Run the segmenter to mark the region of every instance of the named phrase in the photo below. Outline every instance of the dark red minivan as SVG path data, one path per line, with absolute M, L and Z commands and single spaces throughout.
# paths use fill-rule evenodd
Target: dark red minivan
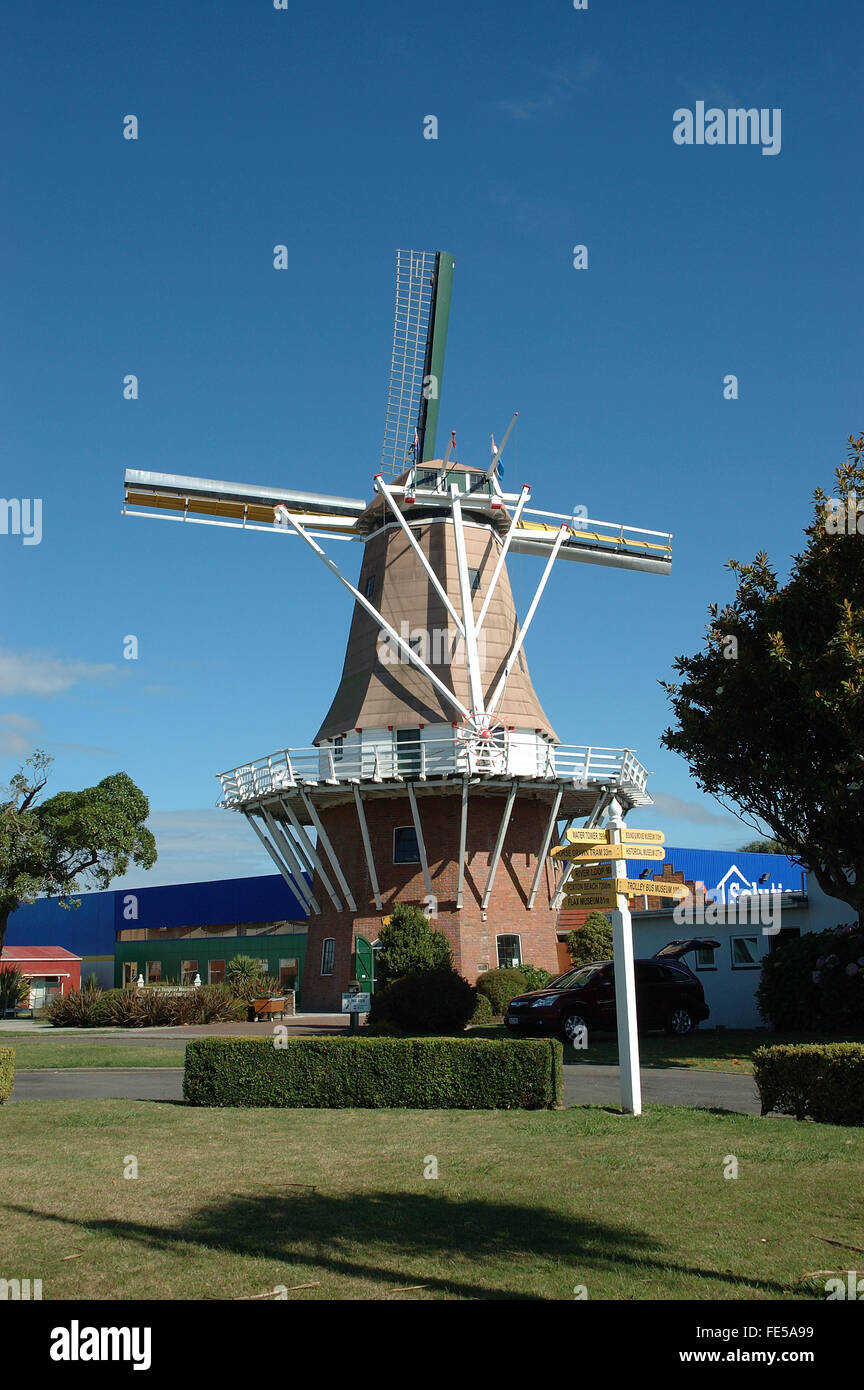
M 580 1029 L 606 1031 L 616 1029 L 614 962 L 607 960 L 582 965 L 559 976 L 543 989 L 516 996 L 507 1007 L 504 1022 L 512 1031 L 555 1033 L 565 1042 L 573 1042 Z M 638 1026 L 644 1030 L 661 1028 L 674 1035 L 685 1036 L 710 1015 L 701 982 L 684 961 L 682 956 L 694 950 L 719 947 L 717 940 L 706 938 L 692 938 L 670 942 L 649 959 L 635 960 Z

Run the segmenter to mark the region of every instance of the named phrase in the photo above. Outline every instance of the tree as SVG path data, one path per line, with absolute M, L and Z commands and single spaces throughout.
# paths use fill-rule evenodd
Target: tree
M 380 949 L 376 954 L 376 989 L 382 989 L 395 980 L 419 971 L 441 969 L 451 966 L 451 948 L 444 933 L 431 927 L 428 918 L 418 906 L 407 904 L 396 904 L 388 923 L 379 932 Z
M 613 939 L 611 922 L 605 914 L 599 911 L 592 911 L 581 928 L 570 932 L 567 937 L 566 944 L 574 966 L 591 962 L 613 959 Z
M 771 838 L 767 839 L 758 839 L 751 841 L 744 845 L 738 847 L 737 852 L 745 853 L 785 854 L 785 850 L 778 840 Z
M 154 837 L 144 824 L 149 813 L 149 801 L 126 773 L 117 773 L 105 778 L 96 786 L 76 792 L 62 792 L 40 803 L 53 759 L 38 749 L 14 776 L 0 801 L 0 952 L 2 948 L 9 916 L 18 906 L 44 894 L 59 896 L 62 907 L 78 907 L 69 897 L 84 886 L 106 889 L 114 878 L 127 872 L 130 862 L 148 870 L 157 859 Z
M 812 873 L 824 891 L 864 913 L 864 519 L 858 515 L 858 495 L 864 496 L 864 436 L 850 437 L 847 461 L 836 469 L 835 502 L 817 488 L 805 549 L 794 557 L 788 582 L 781 586 L 763 551 L 751 564 L 728 562 L 738 584 L 734 599 L 721 610 L 712 603 L 705 650 L 676 659 L 677 684 L 663 682 L 678 725 L 665 731 L 661 743 L 686 757 L 697 784 L 725 804 L 730 801 L 763 837 L 766 828 L 785 850 Z

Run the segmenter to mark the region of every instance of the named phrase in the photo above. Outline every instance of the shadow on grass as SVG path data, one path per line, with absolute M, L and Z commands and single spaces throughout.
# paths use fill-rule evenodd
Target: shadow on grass
M 82 1220 L 9 1203 L 2 1209 L 93 1233 L 105 1239 L 131 1241 L 152 1252 L 178 1253 L 188 1244 L 213 1253 L 267 1259 L 348 1279 L 371 1281 L 385 1289 L 416 1281 L 431 1291 L 474 1299 L 545 1299 L 541 1293 L 515 1293 L 506 1286 L 508 1262 L 517 1271 L 524 1260 L 561 1265 L 561 1297 L 569 1297 L 571 1281 L 590 1285 L 591 1275 L 623 1270 L 670 1273 L 759 1291 L 766 1296 L 790 1292 L 785 1285 L 765 1279 L 752 1279 L 666 1258 L 661 1238 L 604 1222 L 568 1217 L 555 1209 L 417 1193 L 380 1191 L 326 1194 L 310 1186 L 286 1193 L 236 1194 L 204 1205 L 176 1227 L 118 1219 Z M 452 1273 L 453 1260 L 470 1260 L 472 1279 Z

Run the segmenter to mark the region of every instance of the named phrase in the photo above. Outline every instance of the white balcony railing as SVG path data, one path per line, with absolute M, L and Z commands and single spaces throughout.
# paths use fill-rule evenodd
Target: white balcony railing
M 423 780 L 462 774 L 572 781 L 579 786 L 615 786 L 644 797 L 648 773 L 630 750 L 578 745 L 554 745 L 539 739 L 534 742 L 497 743 L 478 749 L 452 737 L 395 744 L 377 743 L 285 749 L 220 774 L 224 806 L 236 808 L 264 796 L 297 788 L 356 782 Z

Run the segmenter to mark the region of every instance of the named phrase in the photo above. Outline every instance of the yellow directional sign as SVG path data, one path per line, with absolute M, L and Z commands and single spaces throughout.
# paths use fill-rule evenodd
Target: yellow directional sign
M 576 881 L 577 876 L 580 880 L 600 880 L 611 877 L 611 868 L 606 864 L 596 864 L 575 862 L 571 875 L 567 880 L 568 884 Z
M 612 831 L 608 828 L 581 828 L 566 830 L 565 837 L 568 843 L 580 845 L 599 845 L 613 843 Z M 646 844 L 665 844 L 665 835 L 660 831 L 636 829 L 625 824 L 620 831 L 623 843 Z
M 665 859 L 665 850 L 658 846 L 629 846 L 625 844 L 619 846 L 605 845 L 587 846 L 566 844 L 553 847 L 550 853 L 555 858 L 578 862 L 585 862 L 631 858 L 661 860 Z
M 646 894 L 650 896 L 656 896 L 674 898 L 681 898 L 689 896 L 691 891 L 686 885 L 667 881 L 642 880 L 630 878 L 614 880 L 614 884 L 617 891 L 632 896 Z
M 665 843 L 665 836 L 663 832 L 651 830 L 640 830 L 625 825 L 622 830 L 622 837 L 625 842 L 643 845 L 648 844 L 654 844 L 661 845 Z
M 565 896 L 562 903 L 565 908 L 617 908 L 617 895 L 611 892 L 595 893 L 567 894 L 565 889 Z
M 568 877 L 564 886 L 566 892 L 586 891 L 600 892 L 612 887 L 613 879 L 608 876 L 608 870 L 604 870 L 604 877 L 585 878 L 580 875 Z
M 566 840 L 572 844 L 601 844 L 608 843 L 609 831 L 601 828 L 573 828 L 566 830 Z

